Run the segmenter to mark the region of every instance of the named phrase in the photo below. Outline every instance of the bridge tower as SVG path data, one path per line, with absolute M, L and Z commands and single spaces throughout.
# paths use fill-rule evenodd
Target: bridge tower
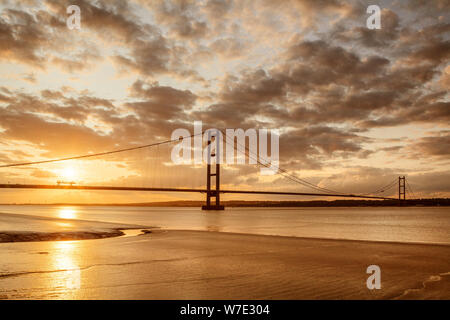
M 405 176 L 401 177 L 400 175 L 399 177 L 398 190 L 398 194 L 399 200 L 406 200 L 406 180 Z
M 210 153 L 210 157 L 216 157 L 215 166 L 215 172 L 211 172 L 211 160 L 210 158 L 207 164 L 207 184 L 206 201 L 206 205 L 202 206 L 202 210 L 224 210 L 224 206 L 220 204 L 220 164 L 218 160 L 216 155 L 219 149 L 218 144 L 219 146 L 218 138 L 216 134 L 215 138 L 216 145 L 216 149 L 214 153 Z M 215 189 L 211 189 L 212 181 L 213 177 L 215 177 Z M 211 144 L 211 137 L 208 137 L 208 148 Z M 212 203 L 211 198 L 215 199 L 214 203 Z

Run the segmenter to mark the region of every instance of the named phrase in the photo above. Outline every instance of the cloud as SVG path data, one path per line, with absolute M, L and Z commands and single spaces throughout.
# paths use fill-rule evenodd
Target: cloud
M 434 157 L 440 158 L 444 160 L 448 160 L 450 155 L 450 130 L 445 130 L 436 135 L 422 137 L 407 147 L 416 157 L 420 159 Z
M 150 119 L 157 120 L 161 119 L 170 120 L 174 120 L 184 118 L 184 111 L 191 108 L 195 104 L 196 96 L 190 90 L 179 90 L 166 86 L 160 86 L 156 84 L 148 84 L 138 80 L 131 86 L 131 94 L 136 97 L 142 99 L 142 101 L 127 103 L 127 106 L 137 113 L 141 119 Z
M 15 112 L 7 110 L 0 110 L 1 117 L 0 124 L 5 130 L 0 135 L 3 139 L 26 141 L 45 148 L 48 152 L 47 156 L 58 155 L 76 154 L 82 152 L 98 150 L 104 150 L 105 146 L 110 146 L 115 144 L 110 137 L 101 136 L 87 127 L 65 123 L 48 122 L 37 116 L 30 114 L 19 114 Z
M 349 29 L 345 24 L 345 20 L 341 21 L 341 24 L 338 24 L 333 32 L 333 38 L 339 39 L 340 41 L 357 43 L 370 48 L 379 48 L 393 45 L 394 41 L 398 40 L 401 34 L 400 22 L 397 14 L 391 10 L 384 8 L 381 12 L 381 17 L 382 27 L 375 32 L 369 29 L 365 26 L 357 26 Z
M 113 57 L 115 62 L 124 67 L 144 75 L 155 75 L 153 74 L 168 72 L 168 66 L 170 59 L 171 53 L 169 49 L 166 45 L 165 40 L 162 36 L 156 39 L 148 41 L 141 41 L 137 40 L 132 47 L 129 56 L 117 55 Z
M 49 46 L 48 37 L 44 30 L 34 16 L 22 11 L 10 9 L 6 9 L 0 17 L 0 41 L 2 45 L 0 48 L 0 60 L 9 60 L 21 62 L 37 67 L 44 61 L 44 57 L 39 54 L 38 52 L 40 48 Z
M 296 167 L 301 168 L 301 166 L 306 164 L 308 168 L 314 167 L 319 168 L 327 161 L 337 158 L 356 157 L 365 158 L 372 152 L 369 150 L 365 150 L 362 144 L 370 141 L 370 139 L 342 130 L 330 127 L 322 126 L 316 126 L 297 130 L 289 131 L 280 136 L 280 158 L 283 163 L 298 162 Z
M 435 172 L 427 172 L 415 174 L 407 177 L 413 191 L 417 197 L 437 197 L 448 197 L 448 192 L 450 189 L 450 171 L 437 171 Z M 411 194 L 408 194 L 408 197 L 411 197 Z

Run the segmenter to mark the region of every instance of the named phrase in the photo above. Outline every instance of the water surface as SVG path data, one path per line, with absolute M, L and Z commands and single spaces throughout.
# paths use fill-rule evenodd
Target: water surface
M 70 219 L 78 219 L 155 226 L 167 229 L 198 230 L 301 237 L 402 242 L 450 244 L 450 208 L 442 207 L 385 207 L 317 208 L 228 208 L 224 211 L 203 211 L 199 208 L 175 208 L 96 206 L 11 205 L 9 206 L 0 206 L 0 212 L 43 216 Z

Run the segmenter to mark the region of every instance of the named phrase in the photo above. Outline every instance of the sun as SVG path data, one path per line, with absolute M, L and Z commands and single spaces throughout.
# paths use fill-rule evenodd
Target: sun
M 76 172 L 76 170 L 72 167 L 65 167 L 62 171 L 62 176 L 64 179 L 71 180 L 75 179 L 77 175 Z

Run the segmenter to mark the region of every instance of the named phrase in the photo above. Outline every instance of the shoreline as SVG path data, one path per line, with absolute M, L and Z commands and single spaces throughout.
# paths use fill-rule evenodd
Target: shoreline
M 151 233 L 156 233 L 164 231 L 173 232 L 213 233 L 234 235 L 239 236 L 249 236 L 272 237 L 280 238 L 318 241 L 343 242 L 349 242 L 373 244 L 409 245 L 412 246 L 427 246 L 450 247 L 450 243 L 411 242 L 355 239 L 337 238 L 313 237 L 304 237 L 268 234 L 233 232 L 202 230 L 178 229 L 165 229 L 158 227 L 145 227 L 143 226 L 138 228 L 134 227 L 112 229 L 108 232 L 85 232 L 81 231 L 69 232 L 49 232 L 9 231 L 0 231 L 0 243 L 34 242 L 53 241 L 70 241 L 93 240 L 120 237 L 128 235 L 123 231 L 132 230 L 140 230 L 140 233 L 135 235 L 143 235 Z
M 20 214 L 0 213 L 0 243 L 34 242 L 51 241 L 61 241 L 82 240 L 101 239 L 115 237 L 119 237 L 125 235 L 125 230 L 138 229 L 152 229 L 152 227 L 140 225 L 124 224 L 90 220 L 74 219 L 68 219 Z
M 111 238 L 127 236 L 132 236 L 148 234 L 154 232 L 153 229 L 159 229 L 154 227 L 148 228 L 123 228 L 113 229 L 109 232 L 55 232 L 51 233 L 29 232 L 10 232 L 0 231 L 0 243 L 34 242 L 55 241 L 69 241 L 92 240 Z
M 306 237 L 290 236 L 270 234 L 251 233 L 233 232 L 218 231 L 208 230 L 200 230 L 178 229 L 163 229 L 155 227 L 162 231 L 179 232 L 197 232 L 218 233 L 244 236 L 248 235 L 250 236 L 275 237 L 304 240 L 337 241 L 349 242 L 368 243 L 393 244 L 394 245 L 398 244 L 403 245 L 416 245 L 435 246 L 450 247 L 450 243 L 441 243 L 419 242 L 404 242 L 394 241 L 372 240 L 356 239 L 336 238 L 314 237 Z
M 65 241 L 88 240 L 101 239 L 124 236 L 126 234 L 121 230 L 134 230 L 134 228 L 126 229 L 120 228 L 122 229 L 113 229 L 109 232 L 84 232 L 80 231 L 72 232 L 51 232 L 47 233 L 37 232 L 14 232 L 0 231 L 0 243 L 30 242 L 53 241 Z

